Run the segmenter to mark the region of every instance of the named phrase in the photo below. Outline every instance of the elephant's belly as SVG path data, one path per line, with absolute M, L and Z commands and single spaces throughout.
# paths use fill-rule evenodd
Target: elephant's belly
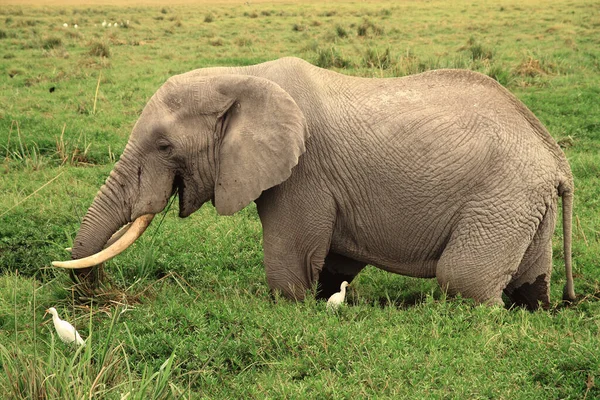
M 337 253 L 352 259 L 372 265 L 387 271 L 413 277 L 430 278 L 435 277 L 438 262 L 450 238 L 452 229 L 452 216 L 455 212 L 449 212 L 445 215 L 429 211 L 422 214 L 435 217 L 428 218 L 415 214 L 413 218 L 407 211 L 394 216 L 391 212 L 383 213 L 387 218 L 379 217 L 375 215 L 354 215 L 354 218 L 343 218 L 339 216 L 332 236 L 331 249 Z M 440 210 L 453 211 L 446 208 L 439 207 Z
M 397 253 L 392 257 L 379 251 L 367 248 L 362 248 L 353 244 L 345 245 L 339 241 L 334 240 L 331 246 L 331 250 L 346 257 L 372 265 L 383 270 L 407 276 L 423 278 L 435 278 L 436 272 L 438 257 L 425 257 L 421 259 L 411 260 L 409 254 L 402 254 L 396 249 Z M 395 253 L 391 250 L 390 253 Z

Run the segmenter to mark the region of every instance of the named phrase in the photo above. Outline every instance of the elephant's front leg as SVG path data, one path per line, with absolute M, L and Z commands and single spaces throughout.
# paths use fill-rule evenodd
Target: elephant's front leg
M 273 290 L 277 290 L 289 298 L 299 300 L 304 299 L 306 292 L 315 287 L 329 250 L 334 222 L 335 206 L 331 200 L 329 205 L 326 199 L 302 203 L 286 197 L 285 193 L 276 194 L 271 191 L 262 195 L 256 203 L 263 228 L 264 261 L 268 285 Z

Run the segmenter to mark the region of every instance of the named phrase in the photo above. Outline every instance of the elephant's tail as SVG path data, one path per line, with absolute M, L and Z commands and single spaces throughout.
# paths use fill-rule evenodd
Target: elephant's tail
M 572 241 L 572 225 L 573 203 L 573 185 L 565 185 L 561 184 L 559 187 L 559 193 L 562 198 L 563 239 L 566 282 L 563 292 L 563 300 L 571 302 L 576 299 L 574 287 L 572 268 L 572 251 L 571 247 Z

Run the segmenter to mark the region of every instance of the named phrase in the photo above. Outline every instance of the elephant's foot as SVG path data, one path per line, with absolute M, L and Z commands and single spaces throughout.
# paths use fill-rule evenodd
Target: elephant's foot
M 512 284 L 507 288 L 506 293 L 509 298 L 515 305 L 522 306 L 530 310 L 537 310 L 540 306 L 545 309 L 549 308 L 550 304 L 549 291 L 549 282 L 548 278 L 545 274 L 541 274 L 531 283 L 523 283 L 518 287 L 514 288 Z

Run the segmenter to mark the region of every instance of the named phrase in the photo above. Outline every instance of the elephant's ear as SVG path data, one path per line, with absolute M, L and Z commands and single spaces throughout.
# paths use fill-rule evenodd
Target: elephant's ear
M 230 215 L 240 210 L 260 196 L 263 191 L 285 181 L 291 174 L 292 168 L 297 165 L 299 157 L 304 153 L 308 131 L 303 113 L 290 95 L 275 83 L 266 79 L 251 76 L 229 75 L 213 77 L 218 92 L 230 99 L 228 106 L 221 115 L 220 147 L 218 151 L 217 176 L 215 183 L 215 207 L 220 215 Z

